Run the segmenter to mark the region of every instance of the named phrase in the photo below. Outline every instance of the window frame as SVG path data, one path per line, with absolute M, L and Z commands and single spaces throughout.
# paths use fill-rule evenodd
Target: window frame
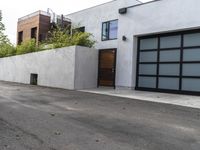
M 110 23 L 116 21 L 117 21 L 117 29 L 118 27 L 118 19 L 113 19 L 115 20 L 111 20 L 103 22 L 102 23 L 101 36 L 101 41 L 105 41 L 114 40 L 118 39 L 118 37 L 114 38 L 110 38 Z M 103 27 L 105 23 L 108 28 L 107 34 L 106 35 L 106 39 L 103 39 Z M 117 31 L 118 33 L 118 30 Z

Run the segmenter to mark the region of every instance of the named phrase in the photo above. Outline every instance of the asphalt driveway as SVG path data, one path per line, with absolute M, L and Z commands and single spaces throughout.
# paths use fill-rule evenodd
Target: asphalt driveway
M 0 150 L 200 150 L 200 110 L 184 107 L 166 104 L 162 104 L 137 100 L 85 93 L 81 92 L 58 89 L 40 87 L 16 84 L 12 83 L 0 82 Z

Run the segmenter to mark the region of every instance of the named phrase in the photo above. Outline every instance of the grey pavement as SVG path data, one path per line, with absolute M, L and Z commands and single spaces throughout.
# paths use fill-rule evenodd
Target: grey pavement
M 140 91 L 124 89 L 116 89 L 105 87 L 99 87 L 101 88 L 88 89 L 84 90 L 80 90 L 80 91 L 85 92 L 99 94 L 107 95 L 111 96 L 122 97 L 127 98 L 140 100 L 145 101 L 155 102 L 169 104 L 177 105 L 182 106 L 194 108 L 199 108 L 200 110 L 200 96 L 196 96 L 179 94 L 174 94 L 164 93 L 154 92 Z
M 94 94 L 82 92 L 25 85 L 5 82 L 0 82 L 0 150 L 200 150 L 200 109 L 191 108 L 168 104 L 164 104 L 125 98 Z

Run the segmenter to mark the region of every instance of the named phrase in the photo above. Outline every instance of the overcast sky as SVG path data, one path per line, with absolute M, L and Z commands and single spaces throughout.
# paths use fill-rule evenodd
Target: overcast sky
M 42 10 L 46 11 L 48 9 L 46 8 L 51 8 L 57 14 L 63 14 L 65 15 L 69 13 L 76 12 L 76 11 L 100 4 L 105 2 L 112 1 L 110 0 L 0 0 L 0 10 L 2 10 L 3 16 L 3 23 L 5 24 L 6 28 L 6 33 L 10 39 L 12 43 L 15 43 L 16 41 L 17 20 L 17 19 L 26 15 L 30 13 L 34 12 L 38 10 Z M 146 2 L 151 0 L 141 0 L 142 2 Z

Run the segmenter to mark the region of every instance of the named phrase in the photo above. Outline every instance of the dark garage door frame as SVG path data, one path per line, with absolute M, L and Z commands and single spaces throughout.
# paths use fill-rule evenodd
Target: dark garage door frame
M 200 95 L 200 91 L 184 90 L 183 87 L 183 80 L 186 79 L 199 79 L 200 82 L 200 75 L 196 76 L 197 75 L 184 75 L 183 72 L 183 66 L 189 64 L 198 64 L 199 66 L 199 67 L 195 69 L 200 69 L 200 59 L 199 60 L 195 60 L 189 61 L 184 60 L 184 52 L 187 51 L 187 52 L 192 49 L 194 50 L 198 50 L 198 48 L 200 52 L 200 40 L 199 38 L 199 43 L 198 45 L 190 46 L 185 46 L 184 43 L 184 37 L 195 33 L 200 33 L 200 29 L 196 29 L 196 30 L 177 32 L 162 34 L 154 34 L 154 35 L 138 37 L 137 63 L 136 80 L 136 90 L 152 91 L 159 92 L 173 93 L 180 94 Z M 169 37 L 172 36 L 180 36 L 180 45 L 179 47 L 175 47 L 161 48 L 161 38 L 165 37 Z M 180 65 L 179 68 L 179 74 L 177 75 L 160 75 L 160 65 L 164 65 L 164 64 L 168 65 L 171 64 L 175 64 Z M 178 79 L 179 81 L 178 89 L 167 89 L 159 88 L 159 78 Z M 160 56 L 163 51 L 167 52 L 171 51 L 175 51 L 175 50 L 179 51 L 180 49 L 180 60 L 178 61 L 160 61 Z M 157 48 L 147 49 L 141 49 L 141 40 L 149 39 L 153 39 L 151 38 L 156 38 L 157 40 Z M 145 53 L 146 52 L 157 52 L 156 57 L 157 60 L 153 62 L 149 61 L 145 62 L 140 61 L 140 57 L 141 53 Z M 155 64 L 156 68 L 156 74 L 141 74 L 140 71 L 140 65 L 143 65 L 141 64 L 151 65 Z M 140 85 L 140 77 L 148 78 L 148 77 L 157 79 L 156 80 L 156 84 L 154 88 L 148 87 L 144 87 Z

